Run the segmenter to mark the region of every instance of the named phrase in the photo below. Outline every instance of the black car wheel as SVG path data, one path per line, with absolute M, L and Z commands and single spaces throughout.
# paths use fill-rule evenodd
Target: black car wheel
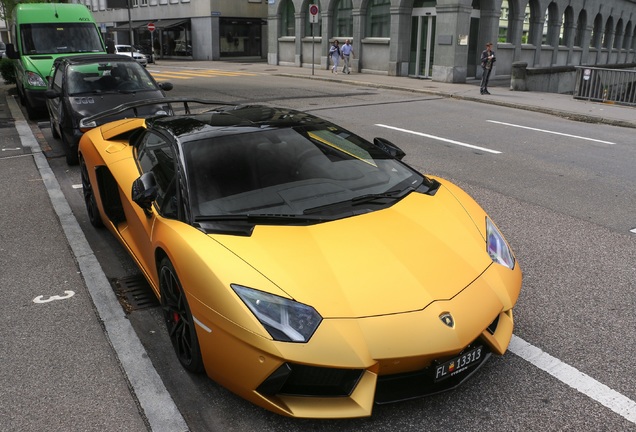
M 86 165 L 82 157 L 80 161 L 81 178 L 84 200 L 89 219 L 92 225 L 97 228 L 103 227 L 103 223 L 98 209 L 95 196 Z
M 65 151 L 66 161 L 69 166 L 73 166 L 78 164 L 79 160 L 78 152 L 77 151 L 77 147 L 73 150 L 63 132 L 61 138 L 63 146 Z
M 51 115 L 49 119 L 50 123 L 50 127 L 52 135 L 54 139 L 59 139 L 60 137 L 59 132 L 58 134 L 56 127 L 55 129 L 55 124 Z
M 164 258 L 159 267 L 161 304 L 164 318 L 173 347 L 178 358 L 183 367 L 192 373 L 200 373 L 204 371 L 203 361 L 191 313 L 183 290 L 172 264 L 168 258 Z

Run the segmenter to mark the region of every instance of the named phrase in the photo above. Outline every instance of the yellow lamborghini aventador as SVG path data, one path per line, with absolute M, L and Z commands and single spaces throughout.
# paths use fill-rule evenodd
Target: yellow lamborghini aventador
M 400 160 L 405 153 L 385 139 L 366 140 L 330 122 L 302 112 L 265 106 L 213 106 L 198 114 L 190 111 L 188 103 L 203 102 L 165 99 L 163 103 L 184 103 L 185 113 L 114 121 L 88 131 L 80 141 L 79 154 L 86 207 L 93 226 L 105 225 L 129 251 L 161 301 L 164 319 L 178 359 L 190 372 L 203 372 L 230 390 L 264 408 L 288 416 L 322 418 L 371 416 L 373 404 L 406 400 L 454 388 L 475 372 L 493 354 L 505 353 L 513 332 L 513 308 L 520 292 L 522 276 L 518 263 L 502 234 L 481 207 L 463 191 L 446 180 L 423 175 Z M 99 115 L 82 120 L 84 128 L 94 126 Z

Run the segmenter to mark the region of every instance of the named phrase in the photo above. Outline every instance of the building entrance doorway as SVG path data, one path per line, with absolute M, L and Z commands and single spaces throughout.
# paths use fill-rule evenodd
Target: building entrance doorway
M 420 78 L 431 78 L 433 65 L 436 16 L 435 1 L 416 1 L 414 5 L 422 7 L 413 7 L 412 22 L 411 47 L 409 63 L 409 76 Z

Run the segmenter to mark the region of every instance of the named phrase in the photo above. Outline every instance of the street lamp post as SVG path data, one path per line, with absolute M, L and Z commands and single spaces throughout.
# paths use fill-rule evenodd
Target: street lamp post
M 127 4 L 128 18 L 129 25 L 129 29 L 130 45 L 132 46 L 134 42 L 134 38 L 132 25 L 131 12 L 131 0 L 126 0 Z

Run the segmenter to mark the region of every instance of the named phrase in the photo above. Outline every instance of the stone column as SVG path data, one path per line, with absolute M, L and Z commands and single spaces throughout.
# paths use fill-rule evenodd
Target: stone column
M 391 7 L 391 32 L 390 37 L 391 39 L 389 57 L 388 75 L 393 76 L 408 76 L 408 63 L 410 59 L 409 44 L 411 33 L 411 18 L 412 12 L 410 8 L 398 7 Z
M 267 60 L 268 64 L 273 65 L 278 65 L 278 48 L 279 26 L 279 21 L 278 16 L 276 13 L 276 8 L 271 5 L 268 8 L 267 40 Z
M 298 12 L 298 8 L 294 16 L 295 20 L 295 58 L 294 62 L 296 67 L 302 67 L 302 41 L 304 33 L 304 13 Z
M 432 80 L 441 82 L 464 83 L 467 75 L 468 45 L 459 45 L 457 36 L 469 34 L 471 6 L 471 2 L 447 4 L 438 3 L 436 9 L 436 29 Z M 484 23 L 482 14 L 480 25 Z

